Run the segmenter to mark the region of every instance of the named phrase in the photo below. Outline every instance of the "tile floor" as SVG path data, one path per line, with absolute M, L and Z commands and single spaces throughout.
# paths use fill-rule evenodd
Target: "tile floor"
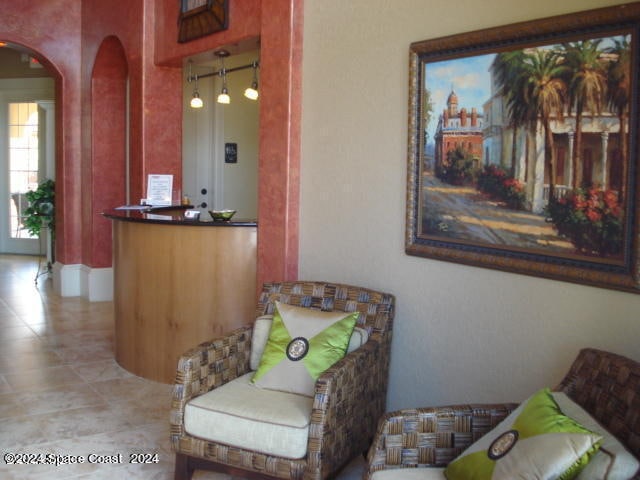
M 53 292 L 50 278 L 40 277 L 37 286 L 34 281 L 38 266 L 38 257 L 11 255 L 0 255 L 0 454 L 0 479 L 91 479 L 168 480 L 173 478 L 173 454 L 170 449 L 168 416 L 171 386 L 150 381 L 134 376 L 117 365 L 113 354 L 113 310 L 111 302 L 91 302 L 75 297 L 61 298 Z M 49 463 L 65 456 L 78 456 L 86 461 L 82 464 L 46 465 L 25 465 L 7 464 L 10 455 L 30 454 Z M 360 456 L 341 473 L 339 480 L 354 480 L 362 477 L 363 462 Z M 157 454 L 157 463 L 143 464 L 129 464 L 130 454 Z M 230 476 L 208 472 L 195 472 L 194 480 L 230 480 Z M 90 458 L 118 459 L 120 454 L 123 463 L 88 463 Z

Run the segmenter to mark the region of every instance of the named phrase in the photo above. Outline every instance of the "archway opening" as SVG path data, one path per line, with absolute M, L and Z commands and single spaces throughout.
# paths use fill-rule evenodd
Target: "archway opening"
M 126 202 L 128 179 L 127 103 L 128 93 L 128 65 L 122 44 L 116 37 L 110 36 L 103 41 L 97 53 L 91 77 L 91 167 L 83 170 L 83 182 L 87 190 L 82 196 L 88 200 L 83 203 L 83 224 L 85 229 L 83 233 L 83 264 L 93 268 L 111 267 L 111 222 L 104 218 L 101 213 L 115 206 Z
M 53 255 L 50 247 L 51 232 L 43 228 L 38 235 L 33 233 L 29 227 L 27 192 L 35 190 L 47 179 L 55 179 L 56 113 L 57 72 L 39 53 L 26 46 L 14 43 L 8 39 L 0 43 L 0 177 L 8 180 L 0 183 L 0 252 L 42 255 L 47 254 L 51 259 Z

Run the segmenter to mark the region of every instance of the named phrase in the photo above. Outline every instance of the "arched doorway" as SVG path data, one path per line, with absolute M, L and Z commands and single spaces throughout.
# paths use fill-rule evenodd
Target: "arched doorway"
M 0 42 L 0 165 L 1 177 L 8 180 L 0 183 L 0 253 L 47 254 L 51 258 L 51 232 L 45 229 L 39 237 L 30 233 L 26 225 L 25 216 L 28 203 L 26 192 L 34 190 L 46 179 L 55 179 L 56 73 L 48 63 L 36 52 L 25 46 L 8 42 Z

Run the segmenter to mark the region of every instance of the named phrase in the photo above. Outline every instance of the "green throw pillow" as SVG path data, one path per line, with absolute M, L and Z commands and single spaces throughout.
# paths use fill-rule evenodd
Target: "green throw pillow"
M 304 308 L 277 302 L 268 339 L 257 370 L 252 379 L 253 383 L 260 387 L 305 395 L 313 397 L 316 378 L 327 369 L 344 356 L 358 316 L 358 312 L 348 313 L 339 311 L 327 312 Z
M 491 432 L 483 436 L 446 467 L 445 475 L 448 480 L 459 480 L 556 479 L 567 480 L 575 477 L 599 448 L 601 436 L 593 433 L 563 414 L 547 388 L 536 393 L 514 411 Z

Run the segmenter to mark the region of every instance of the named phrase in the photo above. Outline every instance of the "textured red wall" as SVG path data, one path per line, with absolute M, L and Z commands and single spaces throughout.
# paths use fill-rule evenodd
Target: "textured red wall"
M 259 153 L 258 232 L 258 261 L 257 286 L 264 282 L 296 279 L 298 274 L 300 141 L 302 44 L 304 0 L 230 0 L 230 17 L 228 30 L 182 44 L 177 43 L 177 3 L 173 0 L 159 0 L 155 55 L 158 64 L 181 67 L 183 58 L 259 36 L 261 49 L 260 62 L 260 130 Z
M 91 76 L 91 99 L 90 104 L 91 132 L 90 155 L 83 155 L 83 264 L 98 268 L 111 266 L 112 254 L 112 226 L 111 221 L 102 216 L 102 212 L 126 202 L 126 106 L 128 66 L 122 45 L 116 37 L 110 36 L 104 40 L 97 54 Z
M 80 82 L 81 54 L 81 3 L 73 0 L 52 0 L 45 2 L 16 2 L 12 0 L 0 0 L 0 40 L 10 41 L 28 47 L 36 52 L 40 60 L 56 78 L 56 97 L 61 100 L 56 103 L 56 123 L 65 125 L 65 129 L 57 129 L 56 138 L 56 162 L 57 196 L 75 198 L 75 202 L 56 202 L 56 230 L 57 234 L 56 259 L 64 263 L 80 263 L 81 255 L 81 236 L 80 207 L 81 186 L 80 149 L 81 142 L 80 111 L 82 99 Z
M 0 39 L 22 44 L 37 52 L 39 57 L 57 78 L 57 130 L 56 173 L 58 194 L 56 260 L 63 264 L 84 264 L 90 267 L 109 266 L 111 251 L 109 229 L 96 218 L 97 211 L 85 205 L 102 206 L 121 196 L 124 179 L 107 189 L 98 184 L 105 167 L 105 152 L 110 148 L 120 150 L 118 135 L 101 136 L 96 130 L 106 118 L 98 117 L 108 104 L 91 101 L 93 71 L 98 51 L 106 38 L 113 37 L 122 47 L 129 82 L 130 134 L 130 189 L 132 201 L 143 196 L 147 173 L 173 173 L 176 184 L 181 185 L 182 62 L 186 57 L 259 36 L 261 40 L 261 80 L 258 281 L 293 279 L 297 277 L 299 188 L 302 19 L 303 0 L 234 0 L 230 2 L 230 17 L 228 30 L 182 44 L 177 43 L 177 0 L 48 0 L 44 2 L 20 2 L 0 0 Z M 118 82 L 98 82 L 102 95 L 119 95 Z

